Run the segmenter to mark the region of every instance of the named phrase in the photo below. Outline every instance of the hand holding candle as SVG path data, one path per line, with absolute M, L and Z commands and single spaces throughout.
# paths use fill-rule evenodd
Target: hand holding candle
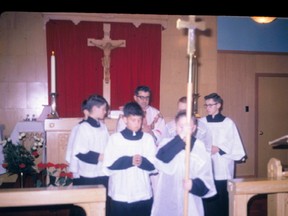
M 55 62 L 55 58 L 54 51 L 52 51 L 51 60 L 51 93 L 56 93 L 56 71 Z

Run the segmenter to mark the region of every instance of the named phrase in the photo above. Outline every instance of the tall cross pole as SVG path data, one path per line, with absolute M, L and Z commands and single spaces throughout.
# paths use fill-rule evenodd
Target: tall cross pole
M 126 41 L 124 40 L 112 40 L 110 37 L 110 33 L 111 25 L 109 24 L 104 24 L 103 27 L 104 35 L 103 39 L 99 40 L 99 39 L 88 38 L 87 43 L 88 46 L 95 46 L 103 50 L 104 55 L 102 59 L 103 75 L 103 96 L 107 101 L 110 105 L 111 98 L 111 94 L 110 69 L 111 58 L 110 60 L 111 49 L 112 50 L 119 47 L 125 47 L 126 45 Z
M 188 41 L 187 52 L 189 59 L 189 70 L 188 74 L 187 93 L 187 103 L 186 108 L 187 126 L 190 127 L 191 122 L 192 100 L 192 93 L 193 95 L 192 85 L 193 69 L 195 69 L 195 67 L 193 67 L 193 57 L 195 53 L 196 49 L 196 45 L 195 32 L 196 29 L 203 30 L 201 31 L 205 30 L 205 24 L 203 21 L 199 22 L 195 22 L 195 16 L 189 16 L 189 20 L 187 21 L 179 19 L 177 21 L 177 29 L 188 29 Z M 189 180 L 190 162 L 190 155 L 191 137 L 188 133 L 186 136 L 185 155 L 185 180 Z M 189 192 L 185 190 L 184 195 L 184 216 L 188 215 L 189 205 L 188 200 L 189 202 Z

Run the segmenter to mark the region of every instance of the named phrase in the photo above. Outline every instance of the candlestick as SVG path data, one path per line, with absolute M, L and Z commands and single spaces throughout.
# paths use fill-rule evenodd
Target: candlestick
M 48 116 L 49 119 L 57 119 L 59 118 L 58 114 L 56 110 L 56 98 L 57 94 L 56 93 L 52 93 L 50 94 L 51 96 L 51 112 Z
M 56 73 L 55 62 L 55 58 L 54 51 L 52 51 L 51 60 L 51 93 L 55 93 L 56 91 Z

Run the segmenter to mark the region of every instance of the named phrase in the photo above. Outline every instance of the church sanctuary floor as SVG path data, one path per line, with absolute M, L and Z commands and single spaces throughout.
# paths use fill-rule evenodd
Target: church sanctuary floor
M 54 205 L 52 206 L 46 206 L 24 207 L 14 207 L 0 208 L 0 215 L 3 216 L 69 216 L 69 214 L 70 210 L 73 205 Z M 248 203 L 248 212 L 247 216 L 267 216 L 267 195 L 265 194 L 261 194 L 251 198 Z M 14 183 L 4 183 L 0 186 L 0 190 L 6 188 L 18 188 L 20 187 L 20 183 L 18 180 Z M 27 181 L 26 184 L 28 187 L 31 186 Z M 1 199 L 6 199 L 3 197 L 1 197 Z

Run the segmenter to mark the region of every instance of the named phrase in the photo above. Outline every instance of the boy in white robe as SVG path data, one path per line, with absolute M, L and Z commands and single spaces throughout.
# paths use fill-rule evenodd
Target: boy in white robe
M 102 121 L 106 115 L 107 111 L 108 104 L 105 98 L 99 95 L 91 95 L 87 100 L 86 107 L 89 112 L 88 118 L 81 123 L 78 127 L 75 134 L 72 145 L 72 150 L 69 167 L 70 171 L 79 175 L 78 181 L 73 181 L 73 185 L 104 185 L 108 191 L 108 176 L 104 174 L 102 165 L 103 157 L 104 150 L 108 142 L 109 134 L 108 130 L 106 126 Z M 82 211 L 78 212 L 77 208 L 72 210 L 70 215 L 82 215 Z M 106 215 L 109 215 L 109 207 L 106 207 Z M 106 205 L 109 205 L 109 200 L 107 197 Z
M 154 163 L 156 149 L 153 138 L 150 134 L 142 131 L 143 111 L 139 104 L 135 102 L 130 102 L 125 105 L 123 111 L 124 114 L 123 119 L 126 124 L 126 128 L 120 132 L 116 132 L 110 136 L 109 141 L 104 153 L 103 165 L 105 174 L 109 175 L 109 181 L 108 194 L 111 199 L 111 216 L 150 216 L 153 199 L 152 196 L 152 189 L 149 174 L 155 170 Z
M 204 216 L 204 211 L 202 201 L 202 197 L 210 197 L 216 194 L 216 191 L 213 179 L 211 159 L 210 155 L 206 150 L 203 142 L 197 139 L 193 135 L 191 138 L 190 169 L 188 182 L 184 182 L 185 174 L 185 140 L 186 134 L 190 136 L 196 129 L 196 119 L 193 117 L 191 121 L 191 125 L 190 132 L 187 128 L 187 123 L 186 110 L 178 112 L 175 118 L 177 135 L 173 138 L 163 139 L 159 146 L 159 147 L 156 157 L 155 165 L 159 172 L 159 176 L 158 183 L 154 199 L 151 216 L 161 216 L 165 215 L 174 216 L 182 216 L 184 212 L 184 196 L 185 190 L 189 190 L 189 199 L 188 216 Z
M 154 107 L 150 105 L 151 94 L 151 90 L 148 86 L 142 85 L 136 87 L 134 91 L 134 101 L 138 103 L 141 107 L 144 112 L 144 116 L 142 126 L 142 131 L 150 134 L 153 136 L 156 146 L 160 142 L 163 137 L 165 128 L 165 121 L 162 115 L 159 110 Z M 122 131 L 126 126 L 125 122 L 124 122 L 122 117 L 121 114 L 117 122 L 116 129 L 117 132 Z M 153 191 L 157 190 L 156 189 L 157 182 L 158 176 L 157 172 L 151 174 L 150 178 L 152 182 Z
M 204 204 L 206 216 L 229 216 L 229 199 L 227 187 L 227 180 L 234 178 L 235 161 L 241 161 L 245 160 L 245 152 L 239 133 L 235 124 L 232 119 L 221 114 L 222 107 L 223 103 L 223 99 L 216 93 L 212 93 L 205 96 L 205 107 L 208 114 L 207 116 L 200 119 L 201 122 L 206 125 L 212 135 L 211 151 L 213 166 L 213 171 L 216 189 L 217 189 L 217 195 L 214 197 L 208 199 L 204 199 Z
M 73 143 L 79 126 L 81 123 L 85 122 L 85 121 L 88 117 L 89 116 L 89 112 L 87 108 L 86 107 L 87 101 L 86 99 L 82 102 L 81 106 L 81 110 L 83 113 L 83 119 L 76 125 L 72 128 L 68 141 L 66 153 L 65 159 L 66 161 L 69 165 L 69 171 L 70 171 L 72 166 L 77 166 L 77 162 L 76 164 L 70 163 L 71 161 L 71 155 L 73 147 Z M 79 179 L 79 174 L 77 173 L 73 173 L 73 183 L 74 185 L 78 183 L 74 183 Z M 75 162 L 75 160 L 72 161 Z

